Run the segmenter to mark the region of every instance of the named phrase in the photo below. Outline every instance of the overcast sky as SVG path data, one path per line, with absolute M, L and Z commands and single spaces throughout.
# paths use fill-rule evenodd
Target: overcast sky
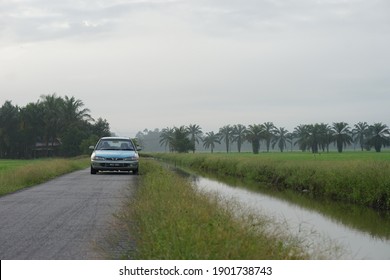
M 242 124 L 246 125 L 271 121 L 277 126 L 291 130 L 299 124 L 322 122 L 329 123 L 345 121 L 352 125 L 360 121 L 390 123 L 390 0 L 131 0 L 0 0 L 0 106 L 8 99 L 15 105 L 24 106 L 39 99 L 41 95 L 53 94 L 73 96 L 82 100 L 95 118 L 100 117 L 107 119 L 113 131 L 120 135 L 132 136 L 146 128 L 151 129 L 193 124 L 199 124 L 204 132 L 215 131 L 227 124 Z

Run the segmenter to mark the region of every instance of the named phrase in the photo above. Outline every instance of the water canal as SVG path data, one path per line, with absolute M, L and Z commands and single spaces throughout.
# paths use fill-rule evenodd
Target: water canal
M 230 201 L 232 200 L 239 204 L 242 210 L 271 218 L 273 226 L 282 227 L 289 233 L 300 239 L 302 244 L 314 258 L 337 259 L 373 259 L 377 260 L 384 259 L 390 259 L 390 216 L 388 212 L 380 213 L 368 208 L 329 201 L 315 201 L 302 194 L 272 191 L 253 182 L 245 182 L 230 178 L 211 178 L 191 173 L 186 174 L 198 189 L 205 192 L 217 193 L 221 197 Z

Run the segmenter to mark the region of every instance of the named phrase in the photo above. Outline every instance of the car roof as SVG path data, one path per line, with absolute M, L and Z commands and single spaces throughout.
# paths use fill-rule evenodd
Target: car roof
M 130 137 L 120 137 L 114 136 L 116 137 L 103 137 L 99 140 L 131 140 Z

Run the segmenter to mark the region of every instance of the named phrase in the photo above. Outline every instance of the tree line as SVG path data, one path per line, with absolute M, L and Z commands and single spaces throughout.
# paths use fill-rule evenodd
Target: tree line
M 160 130 L 139 132 L 136 138 L 140 141 L 141 145 L 145 145 L 148 140 L 148 135 L 158 135 L 160 145 L 172 152 L 195 152 L 196 144 L 202 144 L 204 148 L 213 152 L 217 144 L 222 144 L 226 148 L 226 152 L 230 152 L 232 145 L 236 144 L 238 152 L 241 152 L 242 145 L 246 142 L 250 143 L 253 153 L 259 153 L 261 145 L 265 145 L 266 152 L 276 148 L 282 152 L 290 148 L 292 150 L 295 145 L 302 151 L 310 151 L 314 153 L 325 152 L 329 152 L 329 146 L 334 144 L 340 154 L 347 146 L 352 145 L 358 146 L 362 151 L 374 149 L 379 153 L 383 147 L 390 146 L 390 129 L 386 124 L 380 123 L 375 123 L 370 125 L 366 122 L 360 122 L 351 127 L 347 122 L 336 122 L 331 125 L 323 123 L 307 124 L 296 126 L 292 132 L 282 127 L 276 127 L 273 122 L 266 122 L 261 124 L 254 124 L 246 126 L 241 124 L 233 125 L 226 125 L 220 128 L 218 132 L 208 132 L 204 133 L 199 125 L 193 124 L 186 126 L 167 128 Z
M 66 96 L 62 97 L 55 94 L 49 95 L 42 95 L 37 102 L 32 102 L 23 107 L 13 105 L 11 101 L 6 101 L 0 108 L 0 158 L 29 158 L 41 156 L 74 156 L 88 152 L 88 146 L 95 144 L 99 137 L 107 136 L 111 135 L 109 124 L 105 119 L 99 118 L 96 121 L 91 117 L 89 109 L 85 107 L 82 101 L 72 96 Z

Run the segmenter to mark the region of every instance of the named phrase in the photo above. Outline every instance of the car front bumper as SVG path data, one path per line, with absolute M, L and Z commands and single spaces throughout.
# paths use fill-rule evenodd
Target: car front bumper
M 97 171 L 108 171 L 112 170 L 112 171 L 116 170 L 121 171 L 131 171 L 138 170 L 139 165 L 138 161 L 103 161 L 93 160 L 95 161 L 91 161 L 91 167 Z

